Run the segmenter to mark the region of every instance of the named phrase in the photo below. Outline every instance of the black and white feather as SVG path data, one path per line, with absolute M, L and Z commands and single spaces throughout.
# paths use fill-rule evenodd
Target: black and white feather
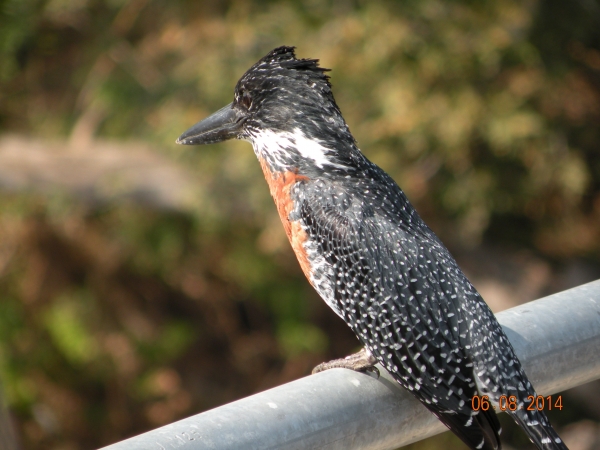
M 187 144 L 208 143 L 233 137 L 250 141 L 261 164 L 293 247 L 309 280 L 324 300 L 350 327 L 372 356 L 389 371 L 397 382 L 407 389 L 472 449 L 499 449 L 501 428 L 494 412 L 473 411 L 471 400 L 476 395 L 488 395 L 494 403 L 502 396 L 516 396 L 519 409 L 510 413 L 539 449 L 567 449 L 542 411 L 525 411 L 527 396 L 536 394 L 505 334 L 487 305 L 463 273 L 449 252 L 420 217 L 396 183 L 361 153 L 333 97 L 326 70 L 318 66 L 317 60 L 297 59 L 292 47 L 281 47 L 272 51 L 246 72 L 237 84 L 233 103 L 183 134 L 177 142 Z M 214 128 L 217 114 L 222 128 Z

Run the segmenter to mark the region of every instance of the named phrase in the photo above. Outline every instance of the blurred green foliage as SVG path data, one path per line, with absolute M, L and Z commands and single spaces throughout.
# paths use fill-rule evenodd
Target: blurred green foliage
M 89 323 L 89 311 L 85 311 L 90 305 L 90 299 L 83 293 L 73 293 L 69 295 L 64 294 L 54 300 L 43 318 L 44 325 L 52 343 L 71 365 L 77 366 L 88 363 L 97 357 L 96 341 L 89 334 L 86 325 L 83 321 L 87 318 Z
M 598 263 L 600 202 L 600 11 L 599 2 L 427 0 L 397 2 L 389 0 L 272 1 L 48 0 L 0 0 L 0 131 L 68 140 L 74 144 L 92 139 L 143 140 L 199 178 L 188 211 L 167 212 L 131 204 L 86 205 L 64 192 L 1 194 L 0 203 L 0 376 L 27 448 L 77 449 L 98 446 L 305 374 L 320 361 L 354 350 L 358 343 L 311 291 L 293 259 L 255 158 L 247 143 L 235 142 L 199 149 L 174 145 L 174 139 L 190 125 L 230 101 L 235 82 L 251 64 L 277 45 L 297 45 L 299 57 L 316 57 L 330 69 L 335 96 L 362 150 L 395 178 L 441 238 L 454 248 L 474 247 L 483 241 L 528 249 L 554 261 L 578 257 Z M 457 445 L 452 436 L 417 447 Z

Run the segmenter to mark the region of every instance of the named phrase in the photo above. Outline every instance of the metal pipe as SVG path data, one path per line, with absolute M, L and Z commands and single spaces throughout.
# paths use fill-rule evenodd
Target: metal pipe
M 445 427 L 416 400 L 396 383 L 380 367 L 381 379 L 343 369 L 335 369 L 306 377 L 105 447 L 103 450 L 151 450 L 178 449 L 182 450 L 229 449 L 365 449 L 380 450 L 393 449 L 445 431 Z M 501 312 L 497 315 L 538 394 L 549 395 L 600 378 L 600 280 Z

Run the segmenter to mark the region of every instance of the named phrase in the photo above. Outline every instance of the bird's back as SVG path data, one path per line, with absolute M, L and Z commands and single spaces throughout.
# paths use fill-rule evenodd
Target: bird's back
M 328 305 L 346 321 L 366 347 L 400 384 L 410 391 L 463 440 L 474 448 L 500 448 L 500 426 L 493 409 L 487 412 L 473 411 L 472 400 L 481 391 L 497 402 L 501 395 L 517 397 L 522 409 L 527 395 L 535 395 L 506 336 L 487 305 L 463 273 L 449 252 L 419 216 L 397 184 L 385 172 L 365 159 L 364 168 L 350 176 L 321 176 L 314 180 L 308 177 L 289 189 L 293 207 L 289 212 L 290 223 L 297 223 L 305 235 L 302 247 L 307 276 Z M 515 415 L 520 422 L 547 422 L 543 413 L 536 412 L 529 418 L 521 408 Z

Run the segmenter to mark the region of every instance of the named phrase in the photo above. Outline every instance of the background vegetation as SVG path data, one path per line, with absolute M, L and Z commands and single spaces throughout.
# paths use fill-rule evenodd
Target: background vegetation
M 429 224 L 452 249 L 495 310 L 600 277 L 600 5 L 598 1 L 342 0 L 267 1 L 59 0 L 0 0 L 0 267 L 0 379 L 24 449 L 92 449 L 308 374 L 316 363 L 354 351 L 358 342 L 306 284 L 290 250 L 250 145 L 239 141 L 203 148 L 176 146 L 173 140 L 190 125 L 230 101 L 235 82 L 253 62 L 277 45 L 296 45 L 300 57 L 318 57 L 331 74 L 337 100 L 362 150 L 397 180 Z M 569 394 L 562 412 L 551 417 L 573 448 L 600 447 L 598 384 L 586 387 L 585 395 Z M 463 448 L 449 433 L 414 445 L 413 449 Z M 525 438 L 505 421 L 507 444 L 526 449 Z

